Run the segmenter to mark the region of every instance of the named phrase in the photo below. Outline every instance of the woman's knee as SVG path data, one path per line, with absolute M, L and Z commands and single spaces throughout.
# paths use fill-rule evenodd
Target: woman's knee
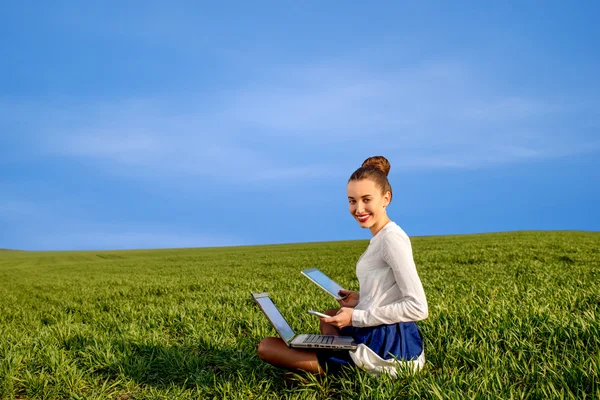
M 340 309 L 338 308 L 330 308 L 324 313 L 330 316 L 335 316 Z
M 271 337 L 267 337 L 262 340 L 259 344 L 257 350 L 258 356 L 263 360 L 267 360 L 271 358 L 277 345 L 280 340 L 279 338 Z

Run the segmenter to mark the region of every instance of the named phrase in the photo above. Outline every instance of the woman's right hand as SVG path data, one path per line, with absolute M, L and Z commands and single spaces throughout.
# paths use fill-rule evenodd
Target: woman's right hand
M 343 289 L 338 292 L 338 294 L 343 297 L 342 298 L 338 300 L 338 301 L 342 307 L 355 307 L 359 302 L 359 294 L 356 292 L 348 290 Z

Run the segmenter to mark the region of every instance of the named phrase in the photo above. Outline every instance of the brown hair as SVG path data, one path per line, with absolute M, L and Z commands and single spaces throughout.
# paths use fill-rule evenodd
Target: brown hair
M 382 194 L 385 194 L 388 190 L 390 193 L 390 203 L 391 201 L 392 189 L 387 177 L 391 167 L 389 162 L 384 156 L 375 156 L 367 158 L 363 163 L 361 167 L 356 170 L 349 178 L 348 182 L 355 180 L 370 179 L 375 182 L 376 186 L 381 189 Z

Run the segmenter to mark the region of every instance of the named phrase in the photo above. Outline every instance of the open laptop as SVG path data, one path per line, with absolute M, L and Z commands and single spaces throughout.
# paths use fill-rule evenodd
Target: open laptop
M 356 344 L 351 336 L 346 336 L 304 334 L 296 335 L 293 330 L 287 322 L 266 292 L 260 293 L 251 293 L 254 299 L 280 336 L 289 348 L 317 349 L 352 350 L 356 350 Z

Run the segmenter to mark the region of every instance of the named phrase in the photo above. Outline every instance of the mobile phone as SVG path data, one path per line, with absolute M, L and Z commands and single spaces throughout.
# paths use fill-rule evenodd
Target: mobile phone
M 318 312 L 313 310 L 308 310 L 309 313 L 320 317 L 324 317 L 326 318 L 330 317 L 330 316 L 323 313 Z

